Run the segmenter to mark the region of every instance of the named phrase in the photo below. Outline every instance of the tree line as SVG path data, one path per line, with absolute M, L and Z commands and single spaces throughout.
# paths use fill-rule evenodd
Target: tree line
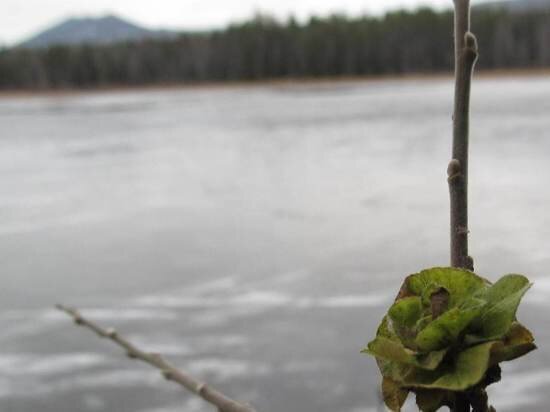
M 155 39 L 104 45 L 54 46 L 44 49 L 11 48 L 0 51 L 0 89 L 35 89 L 100 87 L 116 85 L 137 85 L 294 78 L 333 77 L 443 72 L 449 71 L 452 66 L 452 12 L 422 8 L 415 11 L 395 11 L 380 17 L 367 16 L 351 17 L 336 15 L 323 18 L 315 17 L 301 23 L 292 18 L 283 22 L 264 15 L 258 15 L 246 22 L 232 25 L 222 30 L 198 33 L 183 33 L 175 38 Z M 550 12 L 534 12 L 514 13 L 493 9 L 479 9 L 473 15 L 472 27 L 479 36 L 481 55 L 478 65 L 481 69 L 550 67 Z

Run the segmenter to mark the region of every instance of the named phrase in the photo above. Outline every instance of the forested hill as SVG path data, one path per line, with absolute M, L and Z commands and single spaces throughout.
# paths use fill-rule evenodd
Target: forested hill
M 392 74 L 446 72 L 452 67 L 452 15 L 450 11 L 436 12 L 425 8 L 412 12 L 402 11 L 390 13 L 382 17 L 345 17 L 311 18 L 308 22 L 301 24 L 292 19 L 282 23 L 261 15 L 246 23 L 231 26 L 223 30 L 204 33 L 184 34 L 170 39 L 151 39 L 107 45 L 90 45 L 56 46 L 45 49 L 16 48 L 0 52 L 0 89 L 15 89 L 92 87 L 116 85 L 134 85 L 290 78 L 332 77 Z M 473 28 L 479 39 L 481 53 L 479 68 L 526 68 L 550 66 L 550 12 L 534 11 L 510 12 L 501 8 L 489 8 L 476 9 L 473 15 Z
M 84 43 L 97 44 L 110 44 L 123 41 L 137 41 L 149 38 L 165 38 L 175 35 L 172 32 L 159 30 L 149 30 L 115 16 L 107 15 L 107 16 L 95 18 L 72 18 L 62 22 L 28 39 L 21 44 L 22 47 L 31 48 L 38 48 L 61 44 L 68 45 L 76 45 Z

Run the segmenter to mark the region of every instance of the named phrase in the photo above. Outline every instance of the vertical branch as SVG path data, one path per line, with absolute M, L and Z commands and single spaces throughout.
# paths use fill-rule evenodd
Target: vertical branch
M 478 56 L 478 50 L 476 38 L 470 31 L 470 0 L 453 0 L 455 8 L 454 29 L 455 59 L 455 92 L 453 122 L 453 134 L 452 157 L 448 167 L 448 179 L 450 194 L 450 210 L 451 266 L 473 270 L 473 261 L 468 252 L 468 167 L 469 145 L 469 118 L 471 83 L 474 66 Z M 470 412 L 470 403 L 466 394 L 457 394 L 451 410 L 455 412 Z
M 455 46 L 455 94 L 453 124 L 453 141 L 452 158 L 448 170 L 448 179 L 450 191 L 451 215 L 451 266 L 473 270 L 473 262 L 468 253 L 468 160 L 469 138 L 469 115 L 471 82 L 474 66 L 478 56 L 478 51 L 476 38 L 470 31 L 470 0 L 454 0 L 455 10 L 455 30 L 454 34 Z

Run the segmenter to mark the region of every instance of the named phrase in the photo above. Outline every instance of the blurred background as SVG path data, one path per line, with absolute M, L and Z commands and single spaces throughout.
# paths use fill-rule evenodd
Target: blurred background
M 147 350 L 163 353 L 177 365 L 265 412 L 381 412 L 377 391 L 380 378 L 374 361 L 361 353 L 406 275 L 424 268 L 448 265 L 448 202 L 446 167 L 450 157 L 453 86 L 452 82 L 452 1 L 325 0 L 123 1 L 2 0 L 0 20 L 0 276 L 0 411 L 14 412 L 46 411 L 201 412 L 213 409 L 164 380 L 147 366 L 128 361 L 118 349 L 75 327 L 52 307 L 56 301 L 79 306 L 88 317 L 118 329 Z M 540 349 L 504 371 L 503 381 L 490 392 L 497 411 L 545 411 L 550 399 L 550 329 L 548 324 L 550 205 L 549 179 L 550 141 L 550 0 L 514 0 L 498 2 L 473 2 L 473 31 L 478 35 L 481 53 L 472 96 L 471 187 L 471 249 L 478 273 L 493 280 L 509 272 L 527 274 L 534 282 L 519 319 L 535 331 Z

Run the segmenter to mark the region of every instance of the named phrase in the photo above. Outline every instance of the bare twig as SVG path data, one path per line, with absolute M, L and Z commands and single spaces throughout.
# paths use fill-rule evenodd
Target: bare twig
M 468 159 L 469 137 L 469 116 L 471 81 L 474 66 L 478 56 L 478 51 L 476 38 L 470 31 L 470 0 L 454 0 L 455 10 L 455 95 L 453 124 L 453 157 L 448 168 L 448 178 L 450 191 L 451 209 L 451 263 L 453 267 L 459 267 L 473 270 L 473 262 L 468 253 Z
M 469 117 L 471 82 L 474 66 L 478 56 L 478 50 L 476 38 L 470 31 L 470 0 L 453 0 L 455 8 L 454 30 L 455 52 L 455 93 L 453 123 L 453 139 L 452 158 L 448 167 L 448 179 L 450 195 L 451 266 L 473 270 L 473 261 L 468 252 L 468 178 L 469 134 Z M 457 394 L 451 410 L 455 412 L 470 412 L 470 402 L 466 394 Z
M 85 327 L 96 333 L 100 337 L 110 340 L 125 350 L 128 357 L 132 359 L 140 360 L 160 370 L 166 380 L 174 382 L 218 408 L 219 412 L 256 412 L 252 407 L 238 402 L 228 397 L 204 383 L 196 379 L 185 372 L 176 368 L 166 361 L 158 354 L 144 352 L 120 335 L 113 329 L 106 329 L 83 317 L 78 310 L 58 304 L 56 308 L 72 317 L 74 321 L 77 325 Z
M 470 31 L 470 0 L 453 0 L 455 8 L 454 31 L 455 53 L 455 93 L 453 123 L 453 139 L 452 158 L 448 167 L 448 180 L 450 193 L 451 217 L 450 227 L 451 231 L 451 266 L 473 270 L 474 263 L 468 252 L 468 171 L 469 149 L 469 124 L 471 84 L 474 67 L 478 57 L 478 47 L 476 38 Z M 488 404 L 487 394 L 482 388 L 469 394 L 457 394 L 452 408 L 452 412 L 470 412 L 472 406 L 474 412 L 482 412 L 495 411 Z

